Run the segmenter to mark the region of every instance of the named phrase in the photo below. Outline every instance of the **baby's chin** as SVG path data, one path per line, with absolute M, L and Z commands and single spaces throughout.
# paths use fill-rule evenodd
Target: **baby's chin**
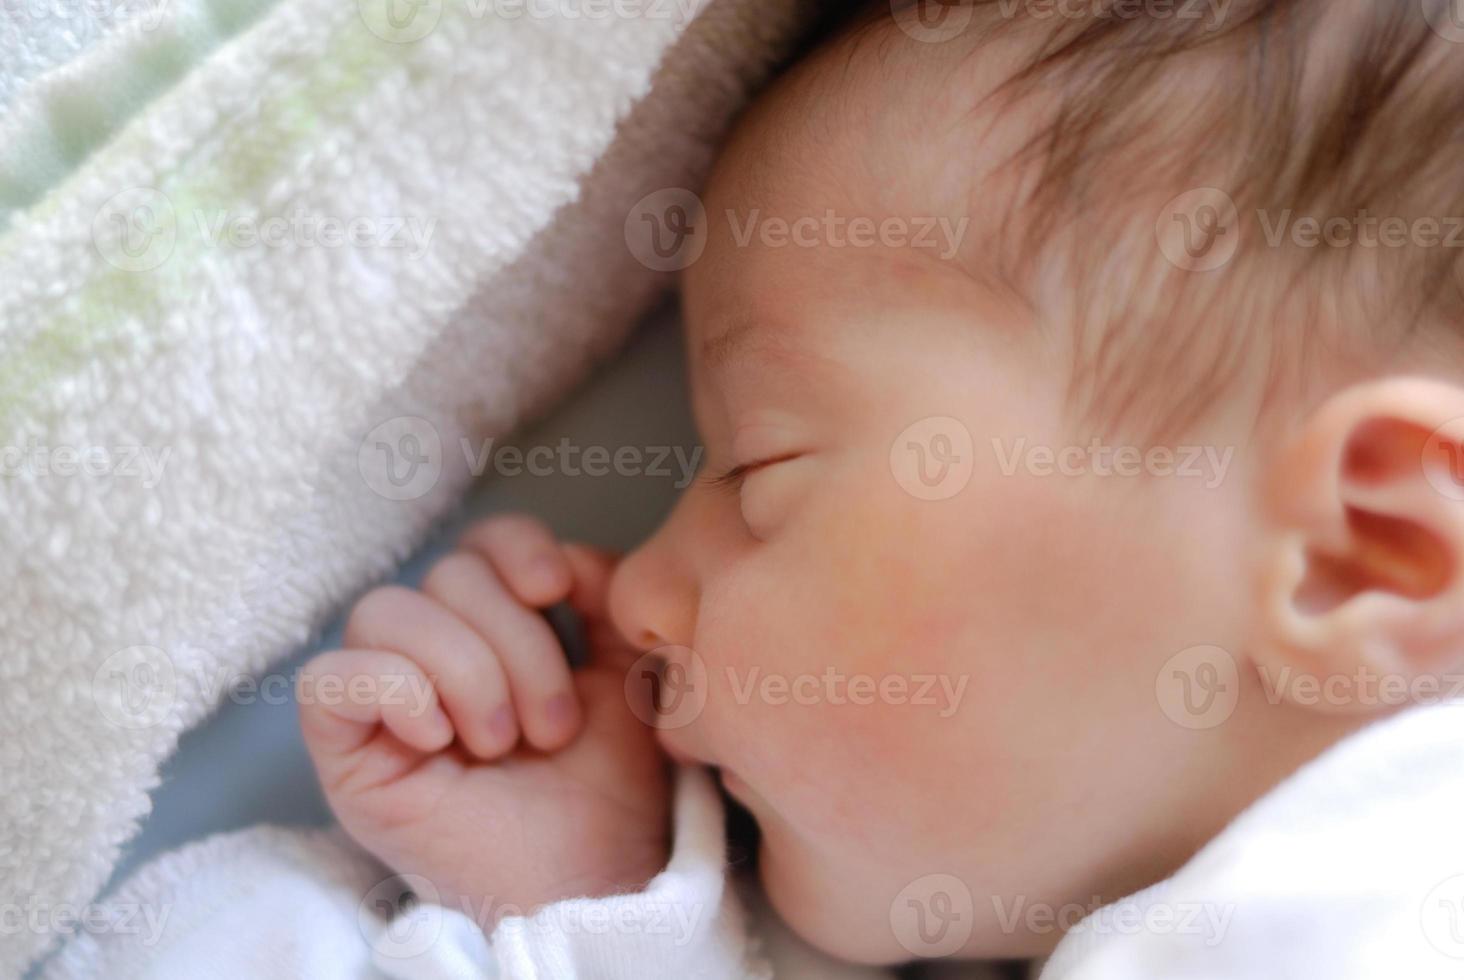
M 855 894 L 847 882 L 809 870 L 807 861 L 790 862 L 781 859 L 776 844 L 770 847 L 766 834 L 759 847 L 758 872 L 766 900 L 787 928 L 808 945 L 831 957 L 858 965 L 887 966 L 907 961 L 912 957 L 895 942 L 886 908 L 870 902 L 867 894 Z

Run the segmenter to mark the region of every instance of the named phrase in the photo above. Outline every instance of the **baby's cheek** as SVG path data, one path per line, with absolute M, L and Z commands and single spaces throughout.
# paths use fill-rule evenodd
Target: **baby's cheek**
M 979 684 L 969 646 L 978 603 L 959 583 L 961 529 L 952 526 L 953 513 L 902 494 L 882 462 L 875 475 L 835 481 L 839 491 L 806 503 L 797 520 L 725 571 L 704 596 L 700 627 L 719 710 L 715 722 L 727 752 L 746 761 L 749 778 L 759 770 L 784 783 L 785 800 L 808 797 L 807 814 L 825 817 L 848 811 L 887 782 L 926 784 L 949 779 L 950 753 L 972 733 L 959 731 Z
M 826 849 L 816 849 L 819 843 L 773 831 L 764 833 L 759 855 L 759 874 L 767 899 L 782 921 L 806 942 L 836 958 L 853 962 L 885 965 L 907 959 L 909 955 L 896 944 L 890 929 L 890 909 L 901 887 L 910 880 L 906 874 L 868 864 L 869 852 L 860 850 L 852 841 L 843 840 Z

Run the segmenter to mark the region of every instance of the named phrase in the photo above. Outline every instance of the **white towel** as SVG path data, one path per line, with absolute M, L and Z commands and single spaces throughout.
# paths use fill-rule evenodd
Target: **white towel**
M 726 123 L 796 29 L 792 0 L 708 0 L 704 8 L 657 1 L 640 17 L 505 16 L 487 0 L 424 0 L 401 36 L 382 26 L 384 0 L 287 0 L 201 60 L 13 220 L 0 237 L 0 644 L 0 906 L 37 914 L 90 901 L 147 809 L 160 762 L 225 694 L 227 681 L 296 649 L 348 596 L 401 560 L 467 485 L 470 459 L 459 442 L 500 434 L 543 407 L 615 346 L 668 280 L 639 261 L 626 245 L 627 215 L 651 191 L 698 185 Z M 324 247 L 287 224 L 281 248 L 240 237 L 302 213 L 312 220 L 367 218 L 370 247 Z M 13 975 L 55 940 L 50 930 L 24 930 L 0 942 L 0 976 Z M 100 42 L 65 71 L 96 73 L 87 59 L 123 66 L 121 33 Z

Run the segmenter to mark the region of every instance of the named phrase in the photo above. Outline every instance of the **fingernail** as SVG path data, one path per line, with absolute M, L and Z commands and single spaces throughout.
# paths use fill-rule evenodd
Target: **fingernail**
M 537 580 L 546 591 L 558 589 L 561 583 L 561 564 L 554 559 L 546 556 L 542 556 L 533 560 L 531 568 L 533 577 Z
M 434 741 L 451 741 L 454 733 L 451 722 L 444 710 L 438 705 L 434 703 L 430 708 L 427 718 L 427 724 L 430 731 L 430 738 Z
M 492 715 L 489 722 L 490 730 L 499 741 L 506 743 L 511 743 L 517 740 L 518 734 L 517 724 L 514 712 L 510 705 L 505 704 L 497 709 Z
M 576 667 L 584 666 L 589 660 L 589 649 L 585 634 L 584 624 L 567 602 L 560 602 L 546 608 L 541 611 L 560 644 L 571 666 Z
M 575 699 L 568 693 L 560 693 L 549 700 L 545 707 L 546 715 L 552 726 L 561 730 L 567 729 L 573 726 L 577 720 L 578 708 Z

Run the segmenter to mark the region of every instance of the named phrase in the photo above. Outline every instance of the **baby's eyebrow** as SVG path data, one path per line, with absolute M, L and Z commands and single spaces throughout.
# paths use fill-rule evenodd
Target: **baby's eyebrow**
M 811 366 L 829 360 L 806 348 L 805 342 L 789 341 L 794 332 L 790 324 L 772 321 L 760 316 L 737 317 L 728 328 L 702 342 L 701 349 L 702 362 L 710 373 L 721 373 L 734 364 L 751 356 L 756 356 L 759 360 Z
M 737 318 L 730 327 L 715 336 L 709 337 L 704 340 L 701 347 L 701 358 L 707 368 L 714 371 L 724 368 L 740 354 L 744 352 L 756 338 L 762 324 L 760 320 L 753 318 Z
M 759 373 L 793 373 L 804 381 L 810 381 L 839 367 L 836 360 L 802 342 L 789 342 L 794 331 L 790 325 L 754 315 L 734 318 L 731 325 L 716 335 L 706 338 L 700 345 L 701 366 L 712 376 L 725 374 L 745 360 L 754 359 L 759 363 Z

